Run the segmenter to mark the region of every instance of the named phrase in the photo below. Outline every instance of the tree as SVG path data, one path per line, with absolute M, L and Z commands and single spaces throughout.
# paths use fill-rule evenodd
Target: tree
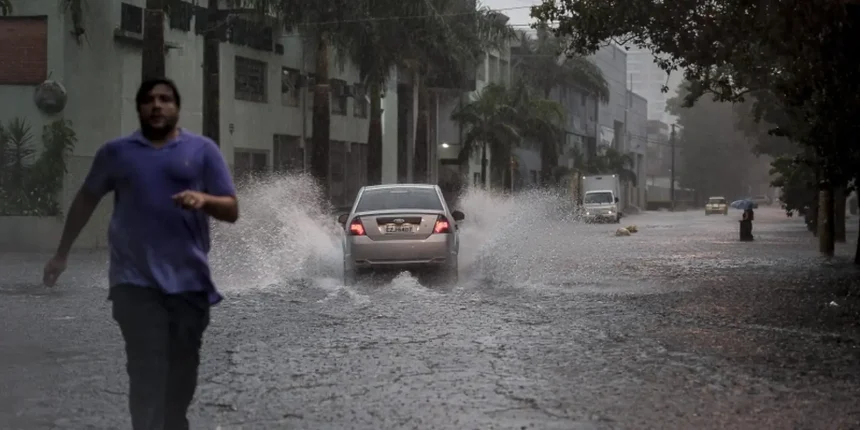
M 13 6 L 11 2 L 11 0 L 0 0 L 0 16 L 7 16 L 12 14 L 14 10 L 13 11 Z
M 482 168 L 481 172 L 482 184 L 487 185 L 487 165 L 489 161 L 491 184 L 508 188 L 514 179 L 511 175 L 508 163 L 515 148 L 534 142 L 540 146 L 544 146 L 546 141 L 558 142 L 562 131 L 560 126 L 564 120 L 564 112 L 562 106 L 555 101 L 544 99 L 535 94 L 521 82 L 511 89 L 499 84 L 489 84 L 480 92 L 475 100 L 456 110 L 451 118 L 465 126 L 466 132 L 460 154 L 461 162 L 465 162 L 475 154 L 480 153 Z M 486 160 L 488 148 L 492 156 L 490 160 Z
M 338 60 L 344 61 L 346 49 L 351 43 L 346 39 L 350 36 L 349 27 L 355 24 L 355 17 L 362 15 L 360 2 L 345 0 L 255 0 L 259 9 L 274 11 L 287 30 L 297 29 L 303 35 L 303 42 L 310 46 L 314 52 L 315 63 L 313 84 L 314 88 L 312 123 L 312 142 L 310 156 L 310 173 L 323 189 L 323 194 L 329 197 L 330 135 L 330 126 L 331 122 L 330 101 L 331 84 L 330 79 L 330 57 L 336 56 Z
M 689 1 L 668 3 L 654 0 L 633 0 L 621 6 L 611 3 L 599 3 L 582 0 L 547 0 L 533 10 L 533 16 L 547 22 L 558 22 L 556 33 L 569 36 L 575 52 L 593 52 L 605 41 L 622 39 L 621 44 L 631 43 L 666 56 L 659 64 L 666 70 L 684 69 L 686 78 L 693 83 L 687 102 L 691 104 L 708 91 L 722 101 L 742 101 L 745 95 L 759 91 L 768 92 L 792 120 L 790 139 L 811 148 L 822 196 L 832 195 L 831 190 L 857 175 L 850 166 L 856 159 L 856 149 L 846 144 L 860 127 L 853 118 L 860 107 L 860 71 L 853 53 L 860 47 L 860 7 L 853 3 L 825 0 L 785 0 L 778 2 L 739 0 L 712 2 Z M 832 223 L 818 223 L 828 228 L 821 236 L 823 252 L 830 254 L 832 245 Z
M 504 164 L 499 162 L 501 154 L 509 154 L 512 148 L 520 144 L 522 138 L 520 132 L 516 126 L 518 112 L 510 93 L 504 86 L 497 84 L 489 84 L 481 90 L 473 101 L 459 108 L 452 114 L 451 119 L 463 125 L 466 130 L 459 154 L 461 163 L 466 162 L 475 154 L 480 153 L 481 165 L 480 173 L 482 186 L 487 187 L 488 148 L 493 155 L 494 164 L 490 170 L 498 170 L 503 168 Z
M 548 27 L 540 24 L 535 38 L 525 32 L 519 32 L 520 43 L 518 47 L 512 50 L 512 66 L 515 76 L 540 91 L 544 98 L 549 99 L 553 90 L 560 88 L 572 88 L 579 89 L 591 95 L 601 104 L 609 101 L 609 87 L 600 69 L 587 58 L 580 56 L 571 56 L 560 63 L 559 58 L 567 49 L 566 43 L 563 39 L 553 36 Z M 553 170 L 558 164 L 558 145 L 549 144 L 548 140 L 546 146 L 541 146 L 541 182 L 546 185 L 553 181 Z M 588 155 L 593 156 L 591 147 Z
M 679 145 L 683 156 L 678 169 L 682 186 L 695 189 L 702 200 L 709 196 L 724 195 L 730 198 L 738 198 L 748 194 L 748 188 L 756 181 L 755 174 L 761 163 L 752 152 L 751 138 L 736 129 L 736 110 L 731 103 L 703 99 L 691 107 L 684 107 L 683 102 L 689 93 L 690 82 L 683 82 L 678 89 L 678 95 L 667 102 L 667 111 L 678 118 L 678 124 L 684 131 L 680 134 Z
M 418 120 L 415 126 L 415 179 L 420 182 L 426 180 L 428 146 L 429 108 L 433 98 L 440 95 L 432 89 L 441 88 L 463 90 L 469 72 L 474 70 L 474 61 L 488 49 L 501 47 L 514 33 L 504 22 L 499 21 L 496 13 L 487 8 L 476 8 L 472 2 L 461 0 L 431 0 L 412 2 L 385 0 L 361 0 L 359 10 L 362 17 L 354 25 L 344 26 L 350 59 L 358 66 L 370 102 L 367 161 L 368 181 L 373 184 L 381 182 L 382 150 L 382 129 L 380 99 L 392 71 L 396 67 L 399 73 L 410 75 L 418 90 Z

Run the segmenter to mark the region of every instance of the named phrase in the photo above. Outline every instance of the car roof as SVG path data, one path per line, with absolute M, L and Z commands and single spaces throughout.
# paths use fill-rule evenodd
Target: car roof
M 394 189 L 435 189 L 439 186 L 432 184 L 422 184 L 418 183 L 414 184 L 406 183 L 402 183 L 400 184 L 388 184 L 367 186 L 363 187 L 365 191 L 375 190 Z

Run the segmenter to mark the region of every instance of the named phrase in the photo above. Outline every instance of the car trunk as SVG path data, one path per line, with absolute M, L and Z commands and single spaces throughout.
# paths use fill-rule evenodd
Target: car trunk
M 400 240 L 422 240 L 427 238 L 432 234 L 436 221 L 440 216 L 439 212 L 427 213 L 410 211 L 393 213 L 389 212 L 358 216 L 363 224 L 368 238 L 375 241 Z

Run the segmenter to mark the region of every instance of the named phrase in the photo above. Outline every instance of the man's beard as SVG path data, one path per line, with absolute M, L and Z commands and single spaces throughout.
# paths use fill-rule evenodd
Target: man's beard
M 169 134 L 175 130 L 176 126 L 176 120 L 168 120 L 164 126 L 158 127 L 154 127 L 144 121 L 140 122 L 141 134 L 149 140 L 154 141 L 164 140 Z

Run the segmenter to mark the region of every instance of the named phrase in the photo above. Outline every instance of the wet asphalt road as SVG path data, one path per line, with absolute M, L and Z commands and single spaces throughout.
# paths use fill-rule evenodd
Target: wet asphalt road
M 252 429 L 835 429 L 860 428 L 860 304 L 857 271 L 850 265 L 857 219 L 849 218 L 849 244 L 838 245 L 838 257 L 827 263 L 816 254 L 815 241 L 797 218 L 788 219 L 775 208 L 756 212 L 755 243 L 737 243 L 737 214 L 705 217 L 701 212 L 649 213 L 627 219 L 641 230 L 631 237 L 612 237 L 615 225 L 556 224 L 508 231 L 467 252 L 462 285 L 450 290 L 428 289 L 403 276 L 385 285 L 343 289 L 332 279 L 318 279 L 257 288 L 224 284 L 227 300 L 215 310 L 207 335 L 198 393 L 191 415 L 193 428 Z M 0 263 L 0 429 L 127 429 L 124 362 L 118 329 L 112 323 L 106 296 L 103 254 L 76 254 L 61 286 L 50 291 L 36 285 L 44 256 L 1 254 Z

